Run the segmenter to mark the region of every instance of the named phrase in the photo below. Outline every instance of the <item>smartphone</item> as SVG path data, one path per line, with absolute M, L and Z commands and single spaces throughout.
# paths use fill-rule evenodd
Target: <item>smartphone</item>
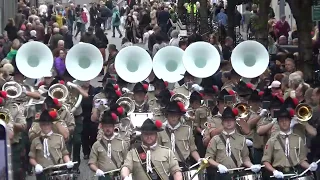
M 262 104 L 262 109 L 269 109 L 270 105 L 270 101 L 263 101 Z
M 108 78 L 107 77 L 106 83 L 109 84 L 107 83 L 116 84 L 117 83 L 116 79 Z
M 11 172 L 10 174 L 11 168 L 11 164 L 10 159 L 9 157 L 11 156 L 10 145 L 7 133 L 6 125 L 4 121 L 0 120 L 0 179 L 6 180 L 13 179 L 9 176 L 11 176 Z

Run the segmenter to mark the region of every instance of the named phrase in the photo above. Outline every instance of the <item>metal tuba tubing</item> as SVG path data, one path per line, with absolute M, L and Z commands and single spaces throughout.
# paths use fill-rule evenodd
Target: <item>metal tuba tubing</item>
M 6 82 L 2 87 L 2 91 L 6 91 L 7 93 L 7 97 L 11 99 L 18 98 L 20 96 L 21 96 L 23 89 L 22 91 L 22 87 L 19 83 L 12 81 L 8 81 L 10 82 Z
M 129 115 L 134 112 L 135 108 L 135 104 L 133 100 L 131 98 L 127 97 L 121 97 L 115 102 L 120 106 L 121 106 L 126 110 L 124 111 L 128 114 L 126 115 Z
M 174 100 L 182 102 L 184 105 L 185 109 L 188 109 L 189 105 L 190 105 L 189 98 L 186 96 L 180 93 L 175 93 L 170 99 L 170 101 L 174 101 Z
M 305 122 L 309 121 L 312 117 L 313 113 L 312 107 L 309 105 L 304 103 L 300 103 L 295 109 L 295 113 L 297 117 L 300 122 Z
M 69 93 L 68 89 L 65 85 L 61 84 L 55 84 L 51 86 L 48 91 L 48 95 L 53 98 L 57 98 L 60 102 L 62 102 L 66 101 L 66 97 L 67 98 Z

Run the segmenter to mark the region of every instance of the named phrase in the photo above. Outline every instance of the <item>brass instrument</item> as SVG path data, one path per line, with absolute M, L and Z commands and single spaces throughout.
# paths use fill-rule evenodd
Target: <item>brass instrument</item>
M 303 123 L 304 122 L 305 122 L 309 121 L 312 117 L 313 113 L 312 107 L 309 105 L 304 103 L 300 103 L 295 109 L 295 113 L 299 121 Z
M 13 120 L 11 116 L 10 111 L 8 108 L 1 107 L 0 110 L 0 119 L 2 120 L 7 124 L 11 121 Z
M 127 114 L 128 115 L 129 115 L 134 112 L 135 108 L 135 104 L 133 100 L 131 98 L 127 97 L 121 97 L 115 102 L 120 106 L 122 106 Z
M 58 99 L 61 102 L 65 102 L 67 98 L 69 93 L 68 89 L 65 85 L 61 84 L 55 84 L 51 86 L 48 91 L 48 94 L 50 97 Z
M 64 103 L 65 105 L 66 103 L 69 108 L 70 112 L 73 113 L 80 105 L 82 101 L 82 97 L 83 98 L 80 92 L 75 88 L 71 86 L 68 86 L 67 89 L 68 90 L 68 94 Z M 75 79 L 74 84 L 80 85 L 82 83 L 80 82 L 76 80 Z
M 235 105 L 234 108 L 237 108 L 239 113 L 238 114 L 238 118 L 245 118 L 249 115 L 250 111 L 250 108 L 248 104 L 246 103 L 239 103 Z
M 185 109 L 188 109 L 189 105 L 190 105 L 189 98 L 186 96 L 180 93 L 175 93 L 172 97 L 171 95 L 170 101 L 173 101 L 174 100 L 182 102 L 184 105 Z
M 114 129 L 114 133 L 119 133 L 120 132 L 120 128 L 119 127 L 115 127 Z
M 19 97 L 20 96 L 21 96 L 23 89 L 22 91 L 22 87 L 19 83 L 12 81 L 8 81 L 10 82 L 6 82 L 2 87 L 2 91 L 6 91 L 7 93 L 7 97 L 11 99 L 14 99 Z

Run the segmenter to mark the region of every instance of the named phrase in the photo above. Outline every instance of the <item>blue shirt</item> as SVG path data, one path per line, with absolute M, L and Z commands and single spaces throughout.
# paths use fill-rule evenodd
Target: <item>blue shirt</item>
M 227 16 L 224 12 L 219 12 L 216 17 L 216 18 L 220 25 L 221 24 L 225 26 L 227 25 L 227 21 L 228 17 Z

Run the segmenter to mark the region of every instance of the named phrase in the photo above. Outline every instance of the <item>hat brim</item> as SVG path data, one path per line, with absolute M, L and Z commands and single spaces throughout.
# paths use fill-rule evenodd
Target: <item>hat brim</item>
M 160 132 L 164 130 L 163 128 L 151 129 L 146 129 L 142 127 L 137 127 L 136 126 L 135 131 L 140 131 L 141 133 L 146 132 Z

